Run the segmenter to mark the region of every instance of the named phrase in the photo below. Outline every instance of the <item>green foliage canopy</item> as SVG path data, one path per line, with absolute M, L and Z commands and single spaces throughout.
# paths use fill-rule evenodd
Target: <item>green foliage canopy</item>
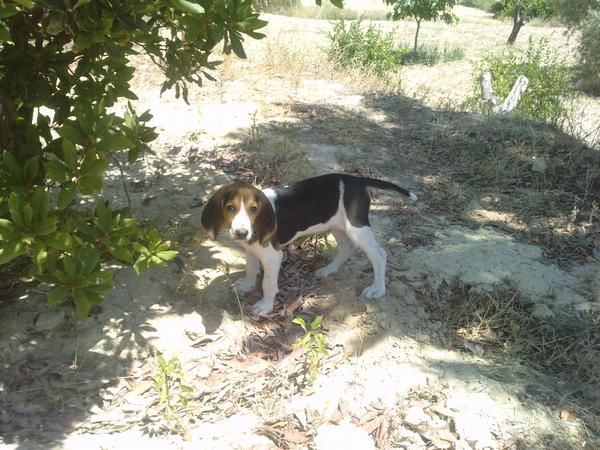
M 547 18 L 551 17 L 555 12 L 555 8 L 553 0 L 504 0 L 504 4 L 503 13 L 509 17 L 514 17 L 516 13 L 522 15 L 526 20 L 534 17 Z
M 569 26 L 575 26 L 581 22 L 594 10 L 600 10 L 600 0 L 554 0 L 554 6 L 555 10 L 566 22 Z
M 245 57 L 243 42 L 245 36 L 257 39 L 264 36 L 258 30 L 267 25 L 253 12 L 251 0 L 96 0 L 26 0 L 0 1 L 0 265 L 19 257 L 28 257 L 31 263 L 30 275 L 51 285 L 48 302 L 55 305 L 72 299 L 80 315 L 87 315 L 91 305 L 100 303 L 103 294 L 112 287 L 111 274 L 104 261 L 113 258 L 133 265 L 136 271 L 166 263 L 177 255 L 154 229 L 141 229 L 126 208 L 113 210 L 101 194 L 105 173 L 112 162 L 120 167 L 121 154 L 132 164 L 149 148 L 148 144 L 158 136 L 147 123 L 152 117 L 149 112 L 138 114 L 130 103 L 123 114 L 116 113 L 112 107 L 137 99 L 129 86 L 135 70 L 129 58 L 141 52 L 148 55 L 166 74 L 161 93 L 170 88 L 187 102 L 188 83 L 202 84 L 204 78 L 213 79 L 209 72 L 218 64 L 209 57 L 218 44 L 223 43 L 223 52 Z
M 578 47 L 579 55 L 579 64 L 577 70 L 579 76 L 581 80 L 581 87 L 588 92 L 596 95 L 600 95 L 600 9 L 589 12 L 591 13 L 579 24 L 578 28 L 580 32 L 580 39 Z

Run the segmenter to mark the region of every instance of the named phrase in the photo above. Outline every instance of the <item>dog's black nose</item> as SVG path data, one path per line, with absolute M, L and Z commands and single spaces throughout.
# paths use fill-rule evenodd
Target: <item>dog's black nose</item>
M 235 234 L 236 238 L 242 239 L 247 237 L 248 235 L 248 230 L 244 229 L 237 229 L 236 231 L 235 229 Z

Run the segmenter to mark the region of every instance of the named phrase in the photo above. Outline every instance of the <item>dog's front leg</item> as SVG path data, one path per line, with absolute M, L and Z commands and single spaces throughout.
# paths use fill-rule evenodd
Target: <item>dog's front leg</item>
M 245 277 L 239 279 L 234 282 L 234 286 L 236 290 L 240 293 L 246 293 L 252 291 L 255 287 L 258 274 L 260 267 L 259 259 L 252 253 L 246 249 L 246 260 Z
M 263 298 L 254 304 L 250 310 L 252 314 L 263 316 L 270 314 L 273 310 L 275 297 L 278 292 L 278 276 L 283 256 L 283 251 L 274 249 L 269 243 L 269 247 L 259 256 L 264 270 L 264 275 L 262 284 L 263 290 Z

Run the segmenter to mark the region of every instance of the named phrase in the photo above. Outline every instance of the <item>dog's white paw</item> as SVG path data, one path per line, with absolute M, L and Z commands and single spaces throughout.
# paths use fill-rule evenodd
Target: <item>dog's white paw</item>
M 263 298 L 250 307 L 250 312 L 253 314 L 259 316 L 264 316 L 268 315 L 273 312 L 274 301 Z
M 237 292 L 242 293 L 246 293 L 251 291 L 255 289 L 256 285 L 256 282 L 251 282 L 245 278 L 240 278 L 233 283 L 235 288 Z
M 319 269 L 315 272 L 315 276 L 318 278 L 324 278 L 328 276 L 337 272 L 337 268 L 331 266 L 330 264 Z
M 385 285 L 373 284 L 363 290 L 361 297 L 370 298 L 377 298 L 382 297 L 385 293 Z

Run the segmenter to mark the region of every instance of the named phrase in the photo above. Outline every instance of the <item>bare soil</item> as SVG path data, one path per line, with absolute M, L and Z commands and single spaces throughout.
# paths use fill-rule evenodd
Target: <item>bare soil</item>
M 588 228 L 589 244 L 583 254 L 572 252 L 573 241 L 565 240 L 561 251 L 553 253 L 517 232 L 514 227 L 528 221 L 514 210 L 500 210 L 447 175 L 450 168 L 430 143 L 454 132 L 447 124 L 458 122 L 475 141 L 485 121 L 482 117 L 440 109 L 440 98 L 464 99 L 469 93 L 472 65 L 486 48 L 501 45 L 511 28 L 485 17 L 465 14 L 463 23 L 455 27 L 426 23 L 423 38 L 449 42 L 470 41 L 465 61 L 434 67 L 410 67 L 402 73 L 405 95 L 361 85 L 361 79 L 334 71 L 322 53 L 329 22 L 269 15 L 268 39 L 248 44 L 246 62 L 226 57 L 216 82 L 191 91 L 189 106 L 168 94 L 160 95 L 160 75 L 150 62 L 140 58 L 135 82 L 139 111 L 150 108 L 160 136 L 153 144 L 154 153 L 135 165 L 129 189 L 137 215 L 157 224 L 181 252 L 178 263 L 137 277 L 129 267 L 117 270 L 114 290 L 88 320 L 78 321 L 67 307 L 44 311 L 44 286 L 20 285 L 10 294 L 19 301 L 3 299 L 0 321 L 0 449 L 125 448 L 133 443 L 148 448 L 264 449 L 287 448 L 519 449 L 524 448 L 587 449 L 600 448 L 600 380 L 586 383 L 531 369 L 526 365 L 498 363 L 499 347 L 484 347 L 453 332 L 441 312 L 468 289 L 490 296 L 508 282 L 533 307 L 536 317 L 559 317 L 567 311 L 599 311 L 600 305 L 598 234 Z M 246 315 L 246 305 L 260 298 L 258 291 L 240 299 L 231 287 L 243 269 L 242 250 L 224 236 L 213 243 L 202 234 L 199 219 L 203 202 L 216 188 L 238 177 L 269 186 L 333 170 L 388 179 L 416 192 L 421 200 L 411 205 L 389 192 L 373 191 L 372 225 L 388 256 L 387 293 L 383 299 L 367 302 L 357 297 L 372 276 L 368 260 L 358 252 L 331 278 L 316 281 L 312 273 L 328 261 L 331 252 L 310 241 L 288 251 L 279 280 L 281 289 L 275 315 L 259 321 Z M 299 315 L 309 321 L 321 314 L 328 349 L 313 383 L 308 380 L 307 357 L 293 342 L 302 334 L 291 318 Z M 158 354 L 179 360 L 183 379 L 175 381 L 176 370 L 165 372 L 172 382 L 168 397 L 173 411 L 169 414 L 157 388 Z M 568 53 L 571 44 L 560 29 L 525 27 L 519 42 L 525 42 L 528 34 L 550 36 L 554 45 Z M 104 191 L 115 204 L 124 202 L 123 187 L 115 169 Z M 599 114 L 598 100 L 584 99 L 594 118 Z M 399 32 L 411 37 L 412 23 L 400 23 Z

